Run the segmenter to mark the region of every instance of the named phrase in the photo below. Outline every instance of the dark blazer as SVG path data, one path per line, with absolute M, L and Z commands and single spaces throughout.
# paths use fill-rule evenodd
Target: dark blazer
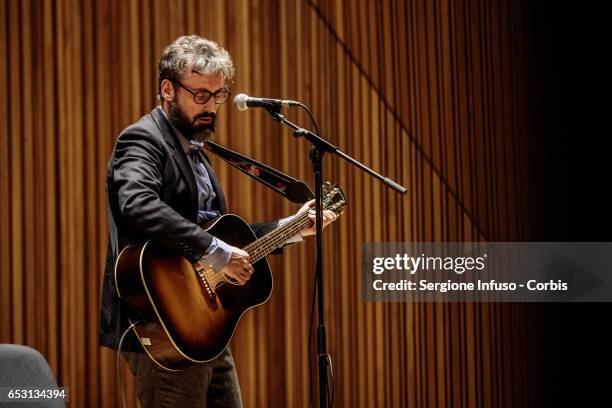
M 100 344 L 116 349 L 121 335 L 128 326 L 128 315 L 134 311 L 117 296 L 114 280 L 114 265 L 119 252 L 126 245 L 151 239 L 193 262 L 202 256 L 210 244 L 213 237 L 195 224 L 197 217 L 197 188 L 193 170 L 176 134 L 161 109 L 157 107 L 124 130 L 119 136 L 109 162 L 106 181 L 109 236 L 101 300 L 100 333 Z M 206 155 L 202 153 L 216 197 L 214 203 L 216 209 L 222 214 L 226 213 L 226 204 L 222 189 Z M 250 225 L 259 237 L 277 227 L 277 221 Z M 123 351 L 143 351 L 134 334 L 130 334 L 126 338 Z

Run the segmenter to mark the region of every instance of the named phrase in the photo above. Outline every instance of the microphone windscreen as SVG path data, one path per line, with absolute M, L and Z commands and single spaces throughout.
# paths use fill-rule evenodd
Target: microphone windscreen
M 248 109 L 247 103 L 248 95 L 244 94 L 245 93 L 240 93 L 234 97 L 234 103 L 236 106 L 238 110 L 243 111 L 247 109 Z

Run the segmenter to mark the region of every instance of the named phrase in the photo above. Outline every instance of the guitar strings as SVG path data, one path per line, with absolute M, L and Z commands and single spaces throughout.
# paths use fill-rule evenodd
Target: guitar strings
M 261 259 L 266 252 L 271 249 L 274 249 L 280 245 L 304 227 L 310 223 L 307 212 L 295 218 L 279 229 L 268 234 L 243 248 L 245 251 L 249 253 L 252 259 L 252 263 L 254 263 Z
M 294 218 L 282 227 L 267 234 L 250 244 L 242 248 L 251 255 L 251 263 L 255 263 L 264 257 L 268 253 L 280 246 L 290 237 L 310 223 L 307 211 Z M 215 288 L 219 287 L 228 282 L 224 274 L 211 271 L 206 268 L 204 274 L 208 284 Z
M 296 223 L 296 225 L 303 220 L 308 220 L 308 224 L 304 225 L 304 227 L 310 223 L 310 219 L 308 217 L 308 212 L 304 212 L 295 218 L 279 229 L 271 232 L 266 235 L 243 248 L 246 251 L 252 256 L 251 252 L 259 254 L 258 250 L 262 247 L 265 249 L 275 248 L 269 246 L 268 240 L 270 235 L 275 235 L 281 230 L 287 226 L 286 230 L 283 233 L 290 229 L 290 224 Z M 282 236 L 277 239 L 271 241 L 273 245 L 278 245 L 278 243 L 284 243 L 284 241 L 301 229 L 301 228 L 296 231 L 292 231 L 292 233 L 287 236 Z M 327 207 L 331 201 L 332 197 L 328 196 L 323 199 L 323 206 L 325 210 Z M 259 260 L 260 258 L 256 259 Z
M 308 212 L 304 212 L 291 220 L 281 227 L 267 234 L 253 242 L 243 248 L 250 256 L 252 265 L 257 262 L 274 250 L 280 247 L 289 238 L 312 223 L 308 216 Z M 228 278 L 224 274 L 215 272 L 211 274 L 209 269 L 204 267 L 204 272 L 205 278 L 212 287 L 217 288 L 228 282 Z M 326 197 L 323 201 L 323 207 L 325 208 L 329 205 L 330 197 Z M 335 209 L 339 207 L 335 205 L 331 209 Z

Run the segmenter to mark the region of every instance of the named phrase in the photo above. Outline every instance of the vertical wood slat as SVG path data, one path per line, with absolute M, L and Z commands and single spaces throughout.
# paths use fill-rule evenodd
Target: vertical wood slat
M 1 270 L 0 279 L 1 284 L 0 291 L 0 314 L 2 323 L 0 327 L 0 338 L 7 339 L 11 336 L 12 325 L 11 272 L 10 238 L 10 200 L 2 198 L 0 202 L 0 225 L 4 226 L 0 230 L 0 266 Z M 0 143 L 3 147 L 0 151 L 0 197 L 8 197 L 11 191 L 10 182 L 10 157 L 9 97 L 9 93 L 3 93 L 0 97 L 2 101 L 0 105 Z M 0 83 L 4 84 L 8 83 L 10 67 L 8 45 L 6 41 L 1 41 L 0 46 Z M 3 0 L 0 4 L 0 20 L 3 39 L 8 38 L 11 32 L 11 27 L 9 23 L 9 13 L 7 13 L 7 0 Z
M 519 307 L 492 305 L 375 304 L 362 302 L 358 273 L 362 241 L 513 240 L 528 228 L 523 210 L 528 199 L 518 181 L 524 176 L 525 126 L 523 112 L 521 15 L 522 3 L 462 1 L 385 0 L 381 2 L 263 1 L 198 2 L 97 1 L 61 0 L 45 3 L 5 1 L 1 3 L 0 80 L 6 88 L 0 113 L 0 230 L 1 301 L 0 341 L 26 343 L 41 350 L 77 405 L 115 406 L 118 394 L 113 354 L 97 346 L 97 319 L 100 285 L 107 238 L 104 187 L 105 167 L 117 133 L 156 104 L 156 63 L 163 47 L 179 34 L 197 33 L 214 39 L 229 49 L 237 66 L 236 91 L 304 100 L 312 107 L 323 134 L 360 160 L 408 185 L 409 195 L 401 199 L 348 165 L 327 157 L 325 174 L 340 181 L 351 202 L 346 214 L 325 235 L 326 294 L 329 349 L 334 361 L 337 406 L 512 406 L 528 394 L 524 365 L 511 357 L 520 353 L 526 318 Z M 311 298 L 313 242 L 288 249 L 282 260 L 273 260 L 276 288 L 270 303 L 251 313 L 241 324 L 232 343 L 246 406 L 306 406 L 309 400 L 307 334 Z M 220 108 L 218 137 L 224 144 L 273 164 L 311 183 L 312 179 L 304 141 L 296 140 L 261 112 L 236 113 L 229 104 Z M 215 161 L 233 210 L 251 220 L 280 218 L 297 209 L 260 187 L 244 181 L 242 175 Z M 133 380 L 124 365 L 129 406 L 136 406 Z M 44 254 L 45 268 L 37 268 L 32 254 Z M 257 195 L 260 206 L 239 197 Z M 304 113 L 289 112 L 307 125 Z
M 13 318 L 12 323 L 12 334 L 17 342 L 24 342 L 23 324 L 24 308 L 25 302 L 23 298 L 23 283 L 24 277 L 22 272 L 24 268 L 23 261 L 23 238 L 24 228 L 22 223 L 23 215 L 22 148 L 22 144 L 14 140 L 9 140 L 7 147 L 10 151 L 10 196 L 11 220 L 10 238 L 11 246 L 11 293 Z M 19 135 L 20 140 L 23 136 L 21 125 L 23 116 L 22 95 L 19 84 L 22 80 L 20 71 L 9 69 L 8 74 L 9 94 L 16 96 L 11 100 L 12 108 L 8 113 L 10 126 L 8 135 Z M 8 38 L 12 41 L 8 44 L 9 52 L 9 60 L 21 64 L 21 59 L 19 43 L 20 33 L 20 15 L 21 11 L 19 7 L 11 7 L 8 12 L 10 32 Z

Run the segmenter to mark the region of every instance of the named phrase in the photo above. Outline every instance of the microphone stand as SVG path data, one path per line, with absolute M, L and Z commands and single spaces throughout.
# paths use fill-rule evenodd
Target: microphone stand
M 273 119 L 292 128 L 294 138 L 302 137 L 310 142 L 312 146 L 309 152 L 309 157 L 311 161 L 315 180 L 316 244 L 316 263 L 317 297 L 318 322 L 317 329 L 317 343 L 319 390 L 319 407 L 324 408 L 328 406 L 326 397 L 328 385 L 327 368 L 330 363 L 330 357 L 326 349 L 326 333 L 324 319 L 323 274 L 322 225 L 323 195 L 322 160 L 325 152 L 333 153 L 369 174 L 400 193 L 405 194 L 407 189 L 388 178 L 383 176 L 342 152 L 336 147 L 318 135 L 291 122 L 276 108 L 266 107 L 266 109 Z

